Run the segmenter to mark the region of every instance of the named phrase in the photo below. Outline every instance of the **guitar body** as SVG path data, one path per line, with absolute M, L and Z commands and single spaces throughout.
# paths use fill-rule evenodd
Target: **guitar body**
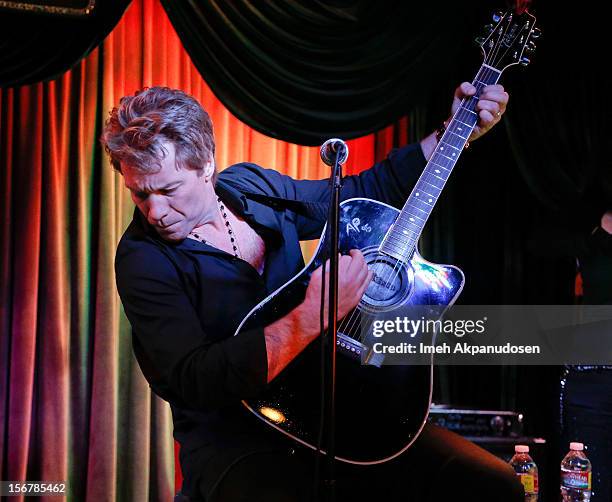
M 415 252 L 410 260 L 403 262 L 379 252 L 380 244 L 400 213 L 397 209 L 371 199 L 351 199 L 341 203 L 339 245 L 342 253 L 347 254 L 351 248 L 361 250 L 374 276 L 357 309 L 339 322 L 336 380 L 336 458 L 345 462 L 369 464 L 384 462 L 400 454 L 415 440 L 427 417 L 431 399 L 432 383 L 432 366 L 385 366 L 375 359 L 381 356 L 364 354 L 368 349 L 362 342 L 361 328 L 379 311 L 390 311 L 405 305 L 424 305 L 449 306 L 455 301 L 465 283 L 463 273 L 457 267 L 428 263 Z M 270 384 L 268 390 L 256 399 L 243 404 L 259 418 L 301 444 L 316 448 L 320 422 L 320 344 L 314 341 Z M 310 263 L 295 277 L 256 306 L 242 322 L 236 333 L 255 327 L 263 327 L 284 316 L 302 301 L 312 273 L 328 259 L 326 240 L 323 236 Z M 361 364 L 366 357 L 370 364 Z

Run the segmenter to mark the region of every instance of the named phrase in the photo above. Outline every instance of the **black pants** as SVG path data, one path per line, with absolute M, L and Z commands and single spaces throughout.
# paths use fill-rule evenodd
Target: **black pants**
M 336 483 L 336 502 L 387 502 L 472 501 L 519 502 L 524 500 L 524 492 L 513 471 L 506 463 L 472 443 L 451 432 L 428 424 L 415 443 L 408 451 L 391 461 L 375 466 L 354 466 L 337 462 Z M 192 497 L 191 502 L 202 500 L 210 502 L 311 502 L 318 499 L 313 498 L 314 459 L 312 453 L 300 449 L 292 451 L 281 451 L 254 453 L 243 458 L 234 465 L 213 489 L 208 498 L 197 499 Z

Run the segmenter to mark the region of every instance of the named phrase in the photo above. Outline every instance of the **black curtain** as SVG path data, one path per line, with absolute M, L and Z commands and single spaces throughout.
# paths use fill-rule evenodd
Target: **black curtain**
M 162 0 L 163 5 L 194 63 L 219 99 L 241 120 L 266 135 L 301 144 L 314 145 L 329 137 L 353 138 L 375 131 L 404 115 L 429 94 L 437 82 L 448 82 L 448 74 L 473 46 L 471 42 L 478 33 L 478 27 L 488 22 L 491 6 L 499 6 L 499 2 L 478 1 L 467 7 L 461 2 L 424 2 L 353 0 L 299 0 L 288 2 L 258 2 L 251 0 L 215 0 L 206 2 Z
M 596 226 L 604 211 L 612 208 L 612 162 L 609 152 L 610 119 L 612 115 L 612 102 L 607 94 L 612 87 L 612 80 L 606 60 L 610 48 L 608 18 L 597 6 L 586 4 L 575 8 L 560 9 L 547 6 L 541 8 L 540 22 L 544 35 L 538 43 L 537 61 L 521 80 L 512 78 L 513 100 L 520 101 L 520 106 L 513 106 L 508 109 L 507 122 L 510 142 L 516 162 L 531 191 L 548 211 L 543 217 L 555 219 L 555 226 L 590 231 Z
M 44 14 L 25 11 L 19 11 L 0 8 L 0 87 L 14 87 L 53 79 L 70 69 L 98 45 L 115 26 L 131 0 L 97 0 L 91 14 L 85 16 L 73 17 L 57 14 Z

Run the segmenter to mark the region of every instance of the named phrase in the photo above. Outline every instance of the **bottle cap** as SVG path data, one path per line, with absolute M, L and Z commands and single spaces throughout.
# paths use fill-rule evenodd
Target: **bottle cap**
M 583 451 L 584 447 L 583 443 L 579 442 L 571 442 L 570 445 L 570 450 L 579 451 Z
M 529 446 L 525 445 L 515 445 L 515 453 L 528 453 L 529 451 Z

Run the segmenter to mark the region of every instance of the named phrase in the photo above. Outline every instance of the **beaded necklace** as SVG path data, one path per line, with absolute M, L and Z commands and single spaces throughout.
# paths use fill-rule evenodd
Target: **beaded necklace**
M 233 250 L 234 256 L 242 259 L 242 255 L 238 246 L 238 243 L 230 222 L 227 216 L 226 210 L 220 197 L 217 197 L 217 201 L 219 209 L 225 222 L 225 223 Z M 207 244 L 207 241 L 203 238 L 199 236 L 199 234 L 192 231 L 190 234 L 196 239 L 204 244 Z

